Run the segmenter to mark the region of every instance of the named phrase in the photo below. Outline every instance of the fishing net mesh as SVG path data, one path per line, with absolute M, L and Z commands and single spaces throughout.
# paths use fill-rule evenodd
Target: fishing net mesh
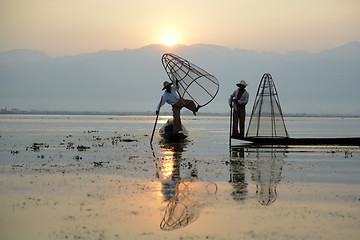
M 272 78 L 270 74 L 266 72 L 263 76 L 259 85 L 250 120 L 246 137 L 255 137 L 259 138 L 264 137 L 274 138 L 283 137 L 289 137 L 284 121 L 276 88 Z
M 217 184 L 210 182 L 179 182 L 176 186 L 174 199 L 169 200 L 164 216 L 160 224 L 160 229 L 167 231 L 178 229 L 186 226 L 198 219 L 202 205 L 207 201 L 213 197 L 214 197 L 217 192 Z
M 217 79 L 212 75 L 208 73 L 203 69 L 174 54 L 168 53 L 162 56 L 162 63 L 169 78 L 174 84 L 177 80 L 179 87 L 178 91 L 181 97 L 187 99 L 191 99 L 198 105 L 202 107 L 206 105 L 212 101 L 218 93 L 219 87 L 219 83 Z

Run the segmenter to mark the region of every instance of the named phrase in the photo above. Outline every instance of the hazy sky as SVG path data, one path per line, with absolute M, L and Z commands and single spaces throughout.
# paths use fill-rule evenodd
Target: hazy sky
M 174 35 L 178 43 L 189 45 L 197 43 L 202 43 L 220 45 L 232 48 L 240 48 L 259 51 L 274 51 L 282 53 L 293 50 L 302 50 L 310 52 L 316 52 L 329 48 L 333 48 L 355 40 L 360 41 L 360 0 L 221 0 L 184 0 L 180 1 L 146 0 L 0 0 L 0 51 L 22 48 L 41 50 L 52 56 L 74 55 L 85 52 L 95 52 L 103 49 L 114 50 L 121 50 L 125 48 L 136 48 L 155 43 L 162 43 L 163 37 L 167 34 Z

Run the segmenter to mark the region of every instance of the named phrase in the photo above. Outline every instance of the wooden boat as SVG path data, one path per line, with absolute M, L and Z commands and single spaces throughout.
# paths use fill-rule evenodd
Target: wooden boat
M 182 130 L 176 133 L 173 132 L 173 122 L 172 120 L 168 120 L 167 123 L 162 126 L 159 130 L 159 135 L 164 139 L 168 141 L 180 141 L 186 139 L 189 135 L 189 134 L 186 128 L 182 125 Z
M 251 142 L 254 144 L 263 145 L 351 145 L 360 146 L 360 137 L 338 138 L 301 138 L 279 137 L 275 138 L 267 137 L 254 137 L 236 138 L 232 138 Z
M 291 138 L 288 133 L 283 116 L 277 91 L 273 79 L 269 73 L 265 73 L 260 82 L 254 103 L 246 135 L 249 137 L 241 138 L 230 136 L 230 148 L 232 138 L 250 142 L 255 145 L 351 145 L 360 146 L 360 137 L 336 138 Z M 230 135 L 232 132 L 232 110 L 231 108 L 230 121 Z

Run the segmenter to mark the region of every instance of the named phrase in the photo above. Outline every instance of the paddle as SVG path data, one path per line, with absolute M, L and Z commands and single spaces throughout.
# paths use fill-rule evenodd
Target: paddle
M 231 141 L 232 127 L 232 121 L 233 115 L 232 117 L 233 113 L 233 107 L 231 103 L 230 108 L 231 108 L 230 115 L 230 125 L 229 129 L 230 127 L 229 140 L 229 146 L 231 152 Z
M 150 145 L 152 145 L 152 142 L 154 134 L 156 127 L 157 122 L 159 114 L 157 114 L 156 117 L 155 123 L 153 129 L 150 141 Z
M 158 118 L 159 115 L 157 111 L 156 118 L 153 129 L 150 141 L 150 145 L 152 145 L 152 142 L 154 134 L 155 131 Z M 159 105 L 160 105 L 162 101 L 162 96 L 159 103 Z M 159 109 L 160 111 L 160 108 Z

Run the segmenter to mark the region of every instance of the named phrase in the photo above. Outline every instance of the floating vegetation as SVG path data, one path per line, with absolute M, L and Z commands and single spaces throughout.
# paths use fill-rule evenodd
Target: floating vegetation
M 102 138 L 98 136 L 93 136 L 93 139 L 98 141 L 102 140 Z
M 93 162 L 95 168 L 96 167 L 102 167 L 104 163 L 110 163 L 108 162 L 98 161 L 100 162 Z
M 74 159 L 79 161 L 80 160 L 83 158 L 79 156 L 75 156 Z
M 98 130 L 87 130 L 89 131 L 84 131 L 84 133 L 88 132 L 86 133 L 91 133 L 98 132 Z
M 68 149 L 74 149 L 75 147 L 74 148 L 74 143 L 70 142 L 68 142 L 66 149 L 70 150 Z
M 26 151 L 30 148 L 32 151 L 39 151 L 41 147 L 42 148 L 49 148 L 49 145 L 45 143 L 34 143 L 29 147 L 27 145 L 26 150 Z
M 86 149 L 90 149 L 91 148 L 83 145 L 78 145 L 77 148 L 78 151 L 86 151 Z
M 101 143 L 97 144 L 94 144 L 91 146 L 96 147 L 100 147 L 98 148 L 103 147 L 104 147 L 104 144 L 106 143 Z
M 119 135 L 112 137 L 111 138 L 112 145 L 114 145 L 119 142 L 137 142 L 140 140 L 135 139 L 135 136 L 131 136 L 130 134 L 125 134 L 122 136 Z
M 337 153 L 344 152 L 345 156 L 345 158 L 353 157 L 353 152 L 345 149 L 344 150 L 342 149 L 337 149 L 335 150 L 331 150 L 326 152 L 328 153 L 335 154 Z
M 351 151 L 349 151 L 345 150 L 345 158 L 352 157 L 353 155 Z
M 114 145 L 120 141 L 121 141 L 121 138 L 123 137 L 119 136 L 115 136 L 111 138 L 112 144 L 113 145 Z
M 94 167 L 98 167 L 103 166 L 103 162 L 101 161 L 99 162 L 94 162 L 93 161 Z
M 126 138 L 128 139 L 122 139 L 119 141 L 124 142 L 138 142 L 138 140 L 136 139 L 132 139 Z
M 13 151 L 12 149 L 11 154 L 16 155 L 14 154 L 19 154 L 21 152 L 17 150 Z

